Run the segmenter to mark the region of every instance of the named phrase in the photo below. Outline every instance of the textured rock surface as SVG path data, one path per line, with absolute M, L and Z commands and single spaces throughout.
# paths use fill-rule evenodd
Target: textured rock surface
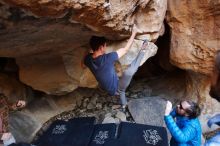
M 45 55 L 26 57 L 22 59 L 17 59 L 17 64 L 18 64 L 20 68 L 19 72 L 19 76 L 21 80 L 22 81 L 28 85 L 32 86 L 34 89 L 38 90 L 43 91 L 48 94 L 52 94 L 67 93 L 77 88 L 77 81 L 70 78 L 66 72 L 65 68 L 64 67 L 62 57 L 57 55 L 58 56 L 50 56 L 45 54 Z
M 81 87 L 88 87 L 93 88 L 97 86 L 97 82 L 95 78 L 91 72 L 88 68 L 82 67 L 83 66 L 82 61 L 83 57 L 85 54 L 86 49 L 89 49 L 84 47 L 80 48 L 82 47 L 78 48 L 77 48 L 72 51 L 67 52 L 62 55 L 63 59 L 63 62 L 67 73 L 73 80 L 77 81 L 77 84 Z
M 166 100 L 163 99 L 159 97 L 145 97 L 147 98 L 138 99 L 130 101 L 128 105 L 129 109 L 130 112 L 136 123 L 143 124 L 159 126 L 165 126 L 164 121 L 164 116 L 166 104 Z
M 19 99 L 26 99 L 27 94 L 26 93 L 26 87 L 21 83 L 13 76 L 8 75 L 3 73 L 0 73 L 0 93 L 2 93 L 6 96 L 10 98 L 8 99 L 12 101 L 13 102 L 15 102 Z
M 214 60 L 216 50 L 219 50 L 220 46 L 220 18 L 219 14 L 220 8 L 220 2 L 215 0 L 192 1 L 184 0 L 176 0 L 178 1 L 169 0 L 168 3 L 167 21 L 171 28 L 171 34 L 172 32 L 171 41 L 171 45 L 170 58 L 172 63 L 179 67 L 183 69 L 187 69 L 204 74 L 211 74 L 213 69 L 214 64 Z
M 120 1 L 114 0 L 109 1 L 109 7 L 105 7 L 108 1 L 100 0 L 95 1 L 91 0 L 75 0 L 71 1 L 67 0 L 49 0 L 33 1 L 29 0 L 27 1 L 23 0 L 19 1 L 15 0 L 3 0 L 3 1 L 12 5 L 18 6 L 33 13 L 35 15 L 43 17 L 61 18 L 68 14 L 69 21 L 74 22 L 80 23 L 85 25 L 97 32 L 101 32 L 109 36 L 115 37 L 115 35 L 119 37 L 123 35 L 118 32 L 125 32 L 129 30 L 129 26 L 133 24 L 133 21 L 136 21 L 140 28 L 146 32 L 150 33 L 154 33 L 154 39 L 157 39 L 160 33 L 163 28 L 163 21 L 165 14 L 166 10 L 167 2 L 166 0 L 154 0 L 150 1 L 148 0 L 144 1 L 140 0 L 129 1 L 123 0 Z
M 13 130 L 13 134 L 16 138 L 16 140 L 22 142 L 22 141 L 29 142 L 33 139 L 31 138 L 34 137 L 36 132 L 40 129 L 42 125 L 39 124 L 36 118 L 31 115 L 32 114 L 21 112 L 18 112 L 10 114 L 9 121 L 10 127 L 9 127 L 12 132 Z

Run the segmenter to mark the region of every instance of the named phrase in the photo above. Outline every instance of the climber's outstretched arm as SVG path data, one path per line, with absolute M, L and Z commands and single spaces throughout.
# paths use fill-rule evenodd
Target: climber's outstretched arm
M 120 48 L 120 49 L 116 51 L 118 55 L 119 59 L 120 58 L 127 53 L 131 46 L 137 33 L 137 29 L 138 30 L 135 24 L 133 27 L 132 34 L 127 43 L 125 47 L 124 48 Z

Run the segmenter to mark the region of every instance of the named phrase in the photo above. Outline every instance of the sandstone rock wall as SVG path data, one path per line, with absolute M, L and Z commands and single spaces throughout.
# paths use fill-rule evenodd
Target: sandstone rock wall
M 166 19 L 171 28 L 172 37 L 171 40 L 171 44 L 170 59 L 173 64 L 183 69 L 192 70 L 195 72 L 197 72 L 208 75 L 212 73 L 213 69 L 214 62 L 215 52 L 220 49 L 220 18 L 219 14 L 220 8 L 220 2 L 215 0 L 206 0 L 198 1 L 194 0 L 192 1 L 182 0 L 178 0 L 174 1 L 170 0 L 168 2 L 168 8 L 167 15 Z
M 61 18 L 67 15 L 69 16 L 69 21 L 76 23 L 80 23 L 87 26 L 96 32 L 100 32 L 105 34 L 110 37 L 115 38 L 128 34 L 129 28 L 135 20 L 145 34 L 146 33 L 155 33 L 154 39 L 157 39 L 159 32 L 162 28 L 167 4 L 167 0 L 136 0 L 132 1 L 122 0 L 111 0 L 107 1 L 103 0 L 99 0 L 95 1 L 91 0 L 75 0 L 71 1 L 67 0 L 39 0 L 41 1 L 33 0 L 24 1 L 10 0 L 3 0 L 3 1 L 12 5 L 18 6 L 33 13 L 35 15 L 41 17 Z M 153 37 L 153 35 L 150 36 Z
M 26 99 L 27 97 L 27 91 L 25 85 L 23 84 L 13 76 L 3 73 L 0 73 L 0 93 L 4 94 L 5 96 L 9 97 L 9 101 L 11 102 L 15 102 L 20 99 L 20 100 L 22 99 Z

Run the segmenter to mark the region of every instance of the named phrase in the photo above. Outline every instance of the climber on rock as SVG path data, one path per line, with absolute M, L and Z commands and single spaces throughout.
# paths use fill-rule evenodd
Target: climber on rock
M 125 47 L 119 49 L 115 52 L 107 53 L 108 54 L 105 53 L 106 47 L 106 40 L 104 37 L 92 36 L 90 40 L 90 46 L 92 50 L 92 53 L 90 53 L 86 56 L 84 60 L 84 64 L 89 68 L 94 75 L 98 82 L 100 87 L 106 91 L 111 95 L 119 95 L 120 97 L 121 102 L 122 106 L 122 109 L 125 110 L 127 106 L 127 99 L 125 94 L 126 90 L 127 86 L 128 87 L 133 76 L 139 67 L 148 45 L 148 41 L 146 40 L 144 41 L 141 49 L 137 56 L 123 73 L 121 77 L 119 79 L 118 77 L 115 70 L 114 66 L 114 62 L 118 60 L 120 58 L 127 53 L 131 46 L 138 31 L 138 28 L 134 25 L 133 27 L 132 34 L 129 39 Z

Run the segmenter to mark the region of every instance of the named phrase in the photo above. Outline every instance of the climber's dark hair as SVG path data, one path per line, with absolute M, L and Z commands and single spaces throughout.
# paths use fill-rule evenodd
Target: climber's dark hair
M 90 38 L 90 43 L 89 41 L 90 45 L 90 46 L 94 52 L 95 51 L 98 50 L 100 46 L 105 45 L 106 41 L 106 38 L 105 37 L 93 36 Z
M 189 108 L 185 109 L 185 110 L 189 116 L 190 119 L 193 119 L 198 117 L 201 113 L 201 109 L 197 103 L 192 101 L 185 101 L 191 106 Z

